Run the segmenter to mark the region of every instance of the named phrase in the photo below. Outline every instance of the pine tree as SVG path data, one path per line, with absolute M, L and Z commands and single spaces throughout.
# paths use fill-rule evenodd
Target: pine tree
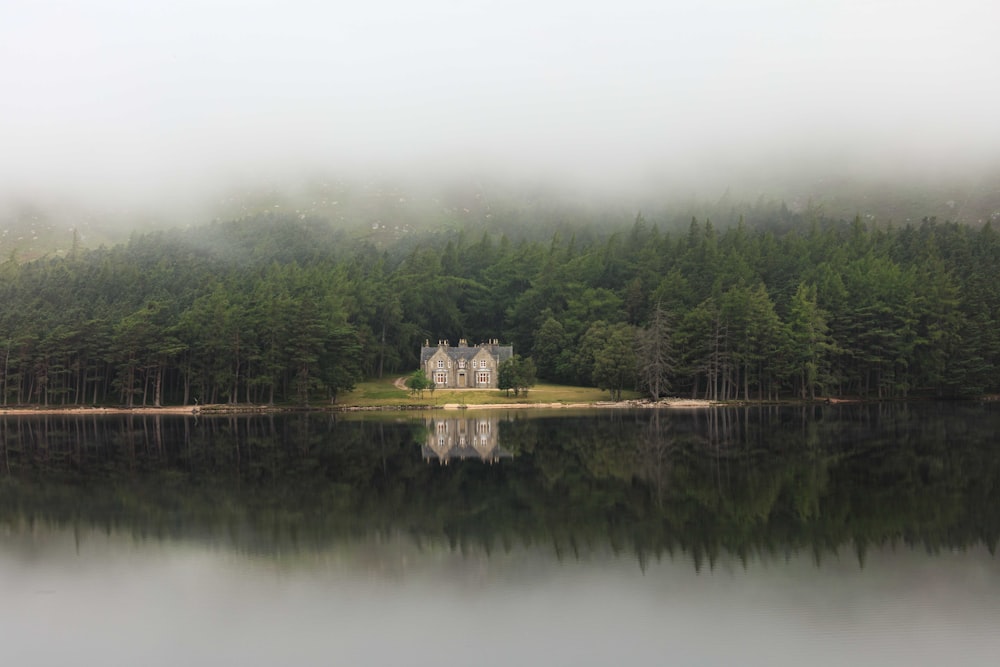
M 648 327 L 640 330 L 637 337 L 637 360 L 640 384 L 649 394 L 651 399 L 655 401 L 670 390 L 670 380 L 675 370 L 675 363 L 672 344 L 672 333 L 668 314 L 658 301 L 653 310 Z

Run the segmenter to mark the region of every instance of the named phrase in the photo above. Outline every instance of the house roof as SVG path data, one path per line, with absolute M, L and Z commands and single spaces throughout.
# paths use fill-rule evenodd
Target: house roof
M 468 361 L 472 359 L 481 351 L 485 349 L 500 362 L 510 359 L 513 355 L 512 346 L 485 344 L 474 346 L 423 346 L 421 349 L 420 362 L 422 366 L 440 349 L 451 359 L 456 361 L 462 359 Z

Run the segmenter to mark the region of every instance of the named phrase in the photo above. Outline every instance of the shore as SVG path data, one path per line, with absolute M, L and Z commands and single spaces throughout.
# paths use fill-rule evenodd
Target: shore
M 21 406 L 10 408 L 0 408 L 0 416 L 41 415 L 45 414 L 68 415 L 116 415 L 139 414 L 161 414 L 194 415 L 198 414 L 203 410 L 198 406 L 172 406 L 154 407 L 146 406 L 127 408 L 94 407 L 86 406 L 28 407 Z
M 686 399 L 662 399 L 657 402 L 645 400 L 603 401 L 589 402 L 540 402 L 536 403 L 512 402 L 479 403 L 475 404 L 449 403 L 435 405 L 409 406 L 340 406 L 340 411 L 412 410 L 469 410 L 524 409 L 598 409 L 615 408 L 619 409 L 632 408 L 706 408 L 724 405 L 724 403 L 706 400 Z
M 691 399 L 672 397 L 654 402 L 646 399 L 630 399 L 619 401 L 552 401 L 548 402 L 498 401 L 483 403 L 458 403 L 454 402 L 433 404 L 409 403 L 366 404 L 362 403 L 322 404 L 303 406 L 252 404 L 216 404 L 177 406 L 96 407 L 92 406 L 26 406 L 0 407 L 0 416 L 63 415 L 88 416 L 115 415 L 185 415 L 198 416 L 249 414 L 273 414 L 295 412 L 328 412 L 463 410 L 543 409 L 548 410 L 575 409 L 705 409 L 715 407 L 748 405 L 756 402 Z M 861 403 L 864 399 L 853 397 L 824 397 L 809 402 L 831 404 Z M 984 401 L 1000 401 L 1000 396 L 990 395 L 979 398 Z M 795 404 L 801 402 L 793 400 L 780 403 Z
M 64 406 L 32 407 L 21 406 L 6 408 L 0 406 L 0 416 L 63 415 L 95 416 L 106 415 L 216 415 L 297 412 L 305 411 L 326 412 L 375 411 L 527 409 L 584 409 L 667 408 L 706 408 L 723 405 L 719 402 L 705 400 L 669 398 L 655 402 L 644 400 L 581 402 L 552 402 L 548 403 L 502 402 L 475 404 L 448 403 L 437 405 L 352 405 L 348 404 L 328 406 L 298 407 L 240 404 L 214 404 L 194 406 L 139 406 L 130 408 L 120 407 Z

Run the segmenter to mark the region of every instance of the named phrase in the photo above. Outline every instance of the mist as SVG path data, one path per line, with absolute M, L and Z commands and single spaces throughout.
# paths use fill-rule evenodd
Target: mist
M 1000 45 L 994 34 L 1000 10 L 987 0 L 922 1 L 856 0 L 807 4 L 790 0 L 683 2 L 454 2 L 384 0 L 349 6 L 309 1 L 179 0 L 154 4 L 91 0 L 85 3 L 9 0 L 0 7 L 0 201 L 68 209 L 79 206 L 136 224 L 162 217 L 196 222 L 236 188 L 294 188 L 316 178 L 397 179 L 430 184 L 468 178 L 538 180 L 605 196 L 717 197 L 725 191 L 780 197 L 835 181 L 950 184 L 991 174 L 1000 160 L 1000 89 L 995 84 Z

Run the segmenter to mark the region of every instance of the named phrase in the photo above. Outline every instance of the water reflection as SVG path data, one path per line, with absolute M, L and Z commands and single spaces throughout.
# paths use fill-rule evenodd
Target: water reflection
M 477 459 L 486 463 L 496 463 L 502 458 L 509 458 L 512 454 L 500 447 L 498 439 L 500 418 L 483 414 L 472 418 L 448 418 L 439 416 L 425 418 L 427 432 L 426 441 L 421 449 L 424 460 L 435 459 L 445 465 L 451 460 Z
M 711 570 L 730 556 L 742 564 L 803 554 L 820 567 L 845 557 L 865 568 L 869 553 L 891 546 L 938 552 L 984 546 L 992 555 L 1000 532 L 1000 465 L 997 411 L 990 406 L 926 404 L 792 408 L 748 408 L 683 412 L 633 411 L 472 413 L 460 416 L 395 414 L 361 418 L 319 414 L 209 418 L 134 416 L 123 418 L 20 417 L 0 419 L 0 525 L 15 535 L 38 523 L 80 531 L 124 532 L 138 539 L 180 540 L 265 556 L 315 553 L 404 534 L 424 549 L 501 554 L 520 547 L 541 545 L 563 563 L 606 551 L 636 559 L 642 569 L 659 559 L 681 555 L 699 571 Z

